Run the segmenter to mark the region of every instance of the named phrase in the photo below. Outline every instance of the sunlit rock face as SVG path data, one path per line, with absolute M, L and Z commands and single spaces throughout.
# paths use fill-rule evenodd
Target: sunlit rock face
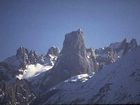
M 65 35 L 65 39 L 63 43 L 63 47 L 57 62 L 55 66 L 54 65 L 54 70 L 59 72 L 64 71 L 65 74 L 66 72 L 71 75 L 73 76 L 74 75 L 82 73 L 86 73 L 90 72 L 91 68 L 90 70 L 89 62 L 87 58 L 86 49 L 84 41 L 84 34 L 79 28 L 79 30 L 71 32 L 72 33 L 68 33 Z
M 63 47 L 54 66 L 50 72 L 51 73 L 47 76 L 45 81 L 43 81 L 45 85 L 45 87 L 49 88 L 58 83 L 66 79 L 79 74 L 85 73 L 89 73 L 94 70 L 93 66 L 89 60 L 88 61 L 86 49 L 84 41 L 84 33 L 83 33 L 80 28 L 79 30 L 68 33 L 65 35 L 65 39 L 63 43 Z

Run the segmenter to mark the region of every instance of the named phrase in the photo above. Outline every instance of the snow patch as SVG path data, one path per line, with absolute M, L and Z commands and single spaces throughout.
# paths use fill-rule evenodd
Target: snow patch
M 22 79 L 27 79 L 37 76 L 41 73 L 47 71 L 53 67 L 51 66 L 45 66 L 38 63 L 36 65 L 30 64 L 31 65 L 26 65 L 26 69 L 25 70 L 19 69 L 19 71 L 24 71 L 23 74 L 20 74 L 15 77 L 21 80 Z
M 90 74 L 82 74 L 75 76 L 74 76 L 69 79 L 64 81 L 65 82 L 76 82 L 80 81 L 81 82 L 85 82 L 92 77 L 95 73 L 94 72 Z

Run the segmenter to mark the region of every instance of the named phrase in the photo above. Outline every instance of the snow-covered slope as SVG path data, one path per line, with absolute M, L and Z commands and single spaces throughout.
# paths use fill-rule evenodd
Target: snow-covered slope
M 62 103 L 72 104 L 72 103 L 76 104 L 81 103 L 98 103 L 111 104 L 116 103 L 120 104 L 127 103 L 140 103 L 140 47 L 137 47 L 116 62 L 104 67 L 104 69 L 103 69 L 97 73 L 91 78 L 85 82 L 75 83 L 77 82 L 67 82 L 65 81 L 52 88 L 47 92 L 39 98 L 35 102 L 34 104 L 38 104 L 43 105 L 47 104 Z
M 38 63 L 36 64 L 32 65 L 34 64 L 26 65 L 26 69 L 24 70 L 20 69 L 18 70 L 24 73 L 22 74 L 20 74 L 16 76 L 18 79 L 30 79 L 37 76 L 46 71 L 50 70 L 53 66 L 48 65 L 46 66 L 42 65 Z

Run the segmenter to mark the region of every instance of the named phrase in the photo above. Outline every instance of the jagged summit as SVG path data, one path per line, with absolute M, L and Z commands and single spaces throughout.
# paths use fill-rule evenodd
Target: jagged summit
M 35 105 L 42 104 L 40 105 L 49 104 L 56 104 L 54 103 L 61 104 L 73 104 L 71 103 L 78 104 L 139 104 L 140 102 L 140 94 L 139 96 L 140 88 L 140 58 L 140 47 L 136 47 L 132 52 L 128 53 L 115 63 L 108 66 L 101 71 L 96 74 L 92 77 L 87 77 L 91 75 L 86 75 L 84 76 L 80 75 L 76 77 L 73 77 L 69 79 L 64 81 L 52 88 L 41 96 L 38 100 L 35 101 Z
M 27 49 L 21 46 L 21 48 L 20 46 L 17 50 L 16 56 L 19 60 L 19 61 L 25 65 L 29 63 L 28 56 L 29 53 Z
M 81 53 L 81 54 L 83 57 L 86 56 L 85 44 L 83 36 L 84 36 L 84 33 L 79 31 L 78 29 L 77 31 L 73 31 L 69 33 L 68 32 L 65 36 L 65 39 L 63 43 L 63 47 L 61 53 L 67 54 L 78 53 L 76 54 L 80 53 Z
M 49 48 L 46 56 L 48 56 L 50 54 L 51 55 L 58 56 L 60 52 L 59 48 L 55 46 L 53 46 Z
M 70 32 L 65 35 L 65 39 L 63 43 L 63 47 L 61 52 L 60 55 L 58 62 L 55 66 L 55 68 L 59 68 L 64 70 L 64 69 L 71 73 L 71 75 L 73 75 L 81 73 L 85 73 L 90 72 L 90 67 L 89 62 L 87 58 L 87 56 L 85 44 L 84 40 L 83 36 L 84 38 L 84 33 L 80 31 L 79 32 L 80 28 L 79 30 Z M 73 70 L 70 69 L 73 68 Z
M 48 52 L 44 55 L 39 55 L 34 51 L 21 46 L 17 49 L 17 53 L 13 56 L 9 57 L 2 62 L 0 62 L 0 103 L 8 104 L 12 102 L 12 104 L 22 104 L 20 105 L 30 104 L 30 99 L 35 102 L 36 103 L 32 105 L 40 105 L 48 103 L 60 102 L 65 103 L 69 102 L 74 103 L 100 103 L 107 102 L 113 103 L 117 98 L 117 102 L 131 102 L 126 99 L 130 99 L 134 102 L 139 102 L 137 92 L 139 92 L 139 76 L 139 48 L 136 39 L 133 39 L 129 41 L 126 38 L 120 42 L 112 43 L 110 45 L 103 48 L 96 49 L 92 48 L 85 48 L 84 33 L 81 28 L 77 30 L 67 33 L 64 40 L 63 45 L 61 53 L 58 48 L 54 46 L 48 49 Z M 127 92 L 129 88 L 133 88 L 135 93 L 131 95 L 131 91 Z M 115 89 L 117 83 L 119 83 L 120 88 Z M 34 97 L 34 93 L 38 100 L 34 101 Z M 119 94 L 120 93 L 119 89 L 124 93 Z M 135 80 L 130 82 L 130 78 L 131 79 Z M 116 62 L 117 66 L 113 66 Z M 89 87 L 92 87 L 90 92 Z M 112 96 L 115 92 L 114 98 Z M 122 101 L 124 98 L 127 100 Z M 123 56 L 125 60 L 122 60 Z M 124 83 L 121 83 L 123 79 Z M 6 85 L 12 83 L 12 85 Z M 108 92 L 112 92 L 109 95 Z M 82 96 L 81 94 L 87 94 Z M 125 87 L 127 88 L 122 88 L 122 86 Z M 134 72 L 132 71 L 134 67 Z M 113 85 L 114 87 L 109 87 Z M 95 91 L 98 89 L 100 91 Z M 111 100 L 109 99 L 114 99 L 113 101 Z M 41 103 L 44 101 L 46 103 Z M 127 85 L 128 83 L 129 80 L 129 85 Z M 13 80 L 16 82 L 12 82 Z M 133 95 L 134 97 L 130 96 Z M 91 79 L 91 81 L 88 80 Z M 11 87 L 11 89 L 8 88 Z
M 45 57 L 45 60 L 48 64 L 53 66 L 56 61 L 58 56 L 60 52 L 59 48 L 55 46 L 51 47 L 48 49 L 47 55 L 46 53 Z
M 46 83 L 48 88 L 53 86 L 62 81 L 73 76 L 84 73 L 89 73 L 94 70 L 93 69 L 93 68 L 90 61 L 88 60 L 87 56 L 86 49 L 83 36 L 84 36 L 84 33 L 78 30 L 77 31 L 73 31 L 69 33 L 66 34 L 65 37 L 63 44 L 63 47 L 53 68 L 50 70 L 50 74 L 51 76 L 46 77 Z M 51 81 L 54 81 L 52 84 Z

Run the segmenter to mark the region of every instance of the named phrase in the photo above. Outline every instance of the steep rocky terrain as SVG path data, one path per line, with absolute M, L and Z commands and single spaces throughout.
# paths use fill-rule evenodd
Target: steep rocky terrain
M 66 79 L 70 78 L 72 76 L 77 75 L 83 73 L 88 73 L 92 71 L 94 71 L 93 68 L 94 67 L 90 64 L 93 63 L 89 61 L 87 57 L 86 49 L 83 36 L 83 32 L 81 30 L 77 30 L 70 33 L 68 33 L 65 35 L 65 39 L 63 45 L 63 47 L 53 68 L 48 73 L 44 78 L 43 81 L 42 87 L 45 89 L 47 89 Z
M 36 97 L 33 91 L 34 89 L 32 85 L 33 84 L 35 83 L 28 77 L 34 77 L 32 76 L 38 75 L 44 72 L 52 67 L 49 62 L 50 61 L 55 62 L 57 58 L 53 59 L 49 58 L 46 59 L 46 55 L 44 56 L 40 56 L 35 53 L 35 51 L 29 51 L 25 48 L 23 47 L 19 47 L 15 56 L 9 57 L 0 63 L 0 105 L 28 105 L 33 102 L 33 101 Z M 52 56 L 52 57 L 54 56 L 56 57 L 55 53 L 59 54 L 59 51 L 55 51 L 55 52 Z M 32 84 L 31 85 L 31 80 L 32 82 Z M 50 52 L 46 53 L 49 54 L 49 53 Z M 38 78 L 37 80 L 39 81 Z
M 85 76 L 81 75 L 82 78 L 74 77 L 63 82 L 62 82 L 44 93 L 41 97 L 34 102 L 34 105 L 41 104 L 39 105 L 54 104 L 96 104 L 124 104 L 136 104 L 140 103 L 140 54 L 140 47 L 137 47 L 117 61 L 117 62 L 107 66 L 103 69 L 93 76 L 89 78 L 88 79 L 86 74 Z M 90 80 L 85 80 L 85 78 Z
M 0 104 L 5 105 L 27 105 L 31 104 L 36 105 L 43 105 L 51 103 L 113 103 L 139 103 L 139 91 L 140 93 L 139 86 L 139 57 L 140 49 L 135 38 L 129 41 L 125 39 L 120 42 L 112 43 L 110 45 L 103 48 L 96 49 L 92 48 L 86 48 L 84 38 L 84 34 L 82 30 L 78 28 L 78 30 L 67 33 L 63 43 L 63 47 L 61 51 L 56 47 L 51 47 L 45 55 L 38 55 L 35 51 L 27 49 L 23 47 L 18 48 L 16 54 L 6 59 L 0 63 Z

